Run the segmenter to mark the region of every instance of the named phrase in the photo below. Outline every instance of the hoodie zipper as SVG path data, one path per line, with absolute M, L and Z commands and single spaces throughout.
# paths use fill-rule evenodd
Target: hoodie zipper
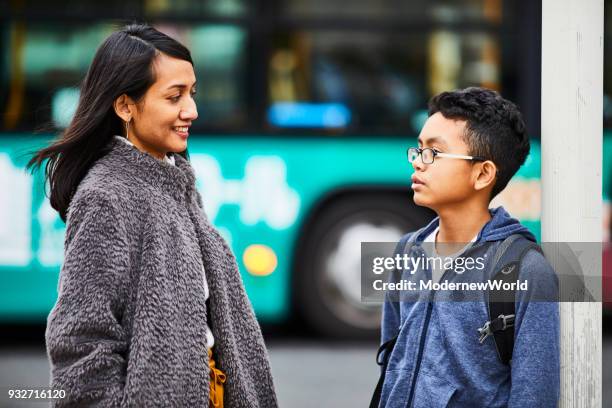
M 419 349 L 417 355 L 417 359 L 411 383 L 411 387 L 407 405 L 408 408 L 412 406 L 416 385 L 417 378 L 419 373 L 426 339 L 428 331 L 429 323 L 433 306 L 433 301 L 435 297 L 436 291 L 432 289 L 428 302 L 427 310 L 419 344 Z M 472 246 L 465 251 L 464 255 L 469 252 L 484 245 L 484 243 L 480 243 Z M 441 282 L 450 269 L 446 269 L 443 273 L 440 279 Z

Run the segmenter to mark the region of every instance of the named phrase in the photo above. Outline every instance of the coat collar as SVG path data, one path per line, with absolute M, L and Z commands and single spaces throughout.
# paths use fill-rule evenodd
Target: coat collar
M 168 153 L 173 157 L 175 165 L 169 163 L 158 159 L 147 153 L 141 151 L 135 147 L 120 140 L 114 136 L 109 143 L 109 151 L 107 155 L 107 159 L 114 169 L 118 169 L 129 178 L 140 182 L 144 182 L 167 193 L 178 201 L 186 200 L 186 196 L 191 194 L 195 188 L 195 176 L 194 171 L 190 163 L 180 155 L 175 153 Z

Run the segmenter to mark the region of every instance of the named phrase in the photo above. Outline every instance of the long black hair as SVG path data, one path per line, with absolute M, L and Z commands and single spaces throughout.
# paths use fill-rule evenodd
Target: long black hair
M 66 222 L 68 206 L 78 186 L 96 160 L 108 153 L 110 140 L 116 135 L 124 134 L 124 124 L 114 111 L 113 102 L 124 93 L 138 103 L 155 81 L 153 65 L 154 59 L 160 53 L 193 63 L 189 50 L 176 40 L 145 24 L 130 24 L 110 35 L 99 47 L 82 83 L 78 105 L 74 116 L 68 127 L 48 146 L 36 152 L 25 168 L 33 171 L 41 166 L 43 160 L 48 159 L 45 169 L 45 181 L 49 181 L 51 206 L 58 211 L 62 220 Z M 178 153 L 188 161 L 188 151 Z

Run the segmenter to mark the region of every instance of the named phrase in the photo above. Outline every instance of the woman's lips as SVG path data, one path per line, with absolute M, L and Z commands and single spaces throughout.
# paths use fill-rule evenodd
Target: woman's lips
M 188 138 L 189 134 L 189 128 L 187 127 L 182 127 L 182 129 L 180 130 L 176 128 L 178 127 L 173 127 L 173 131 L 179 135 L 182 138 L 186 140 Z

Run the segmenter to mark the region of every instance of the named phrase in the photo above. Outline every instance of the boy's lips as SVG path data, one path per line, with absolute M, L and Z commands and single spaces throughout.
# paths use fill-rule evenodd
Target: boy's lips
M 414 173 L 411 177 L 412 183 L 414 184 L 418 184 L 425 185 L 425 182 L 417 176 Z
M 414 173 L 411 178 L 412 182 L 411 189 L 416 192 L 425 186 L 425 182 L 417 176 Z

